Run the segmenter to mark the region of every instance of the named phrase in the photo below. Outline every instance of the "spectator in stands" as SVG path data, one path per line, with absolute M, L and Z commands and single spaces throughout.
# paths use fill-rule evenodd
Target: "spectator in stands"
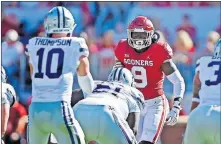
M 173 58 L 174 62 L 179 63 L 190 64 L 191 62 L 191 57 L 193 53 L 195 50 L 193 43 L 193 42 L 190 36 L 186 31 L 182 30 L 181 30 L 177 32 L 177 36 L 175 41 L 174 44 L 174 54 Z
M 121 39 L 126 39 L 127 37 L 127 32 L 125 28 L 125 26 L 122 22 L 118 22 L 116 25 L 113 35 L 114 43 L 119 43 L 117 42 Z
M 196 30 L 195 26 L 191 23 L 190 19 L 190 15 L 186 14 L 184 15 L 183 16 L 183 20 L 181 25 L 179 27 L 178 25 L 177 31 L 183 30 L 187 32 L 190 36 L 195 44 L 196 40 Z
M 177 2 L 179 7 L 199 7 L 197 6 L 204 7 L 211 6 L 211 2 L 207 1 L 199 2 L 201 1 L 185 1 L 187 2 L 183 1 L 181 2 Z
M 5 138 L 6 142 L 13 143 L 18 143 L 21 138 L 22 138 L 25 133 L 24 134 L 28 118 L 27 117 L 27 112 L 24 106 L 17 101 L 16 101 L 14 105 L 11 107 L 10 111 L 10 115 L 9 119 L 6 133 Z
M 153 1 L 153 6 L 160 7 L 171 7 L 173 2 L 167 1 L 155 1 L 154 3 Z
M 177 32 L 176 40 L 175 40 L 173 48 L 174 50 L 173 60 L 176 64 L 181 73 L 181 74 L 185 80 L 186 85 L 187 83 L 186 89 L 189 89 L 190 85 L 192 88 L 191 83 L 192 85 L 192 81 L 194 74 L 194 70 L 195 64 L 193 68 L 192 65 L 192 56 L 194 55 L 195 49 L 193 43 L 193 42 L 190 36 L 186 31 L 182 30 Z
M 35 8 L 40 5 L 40 2 L 38 1 L 21 1 L 20 4 L 21 7 L 24 8 Z
M 216 28 L 216 32 L 219 32 L 217 33 L 221 34 L 221 24 Z
M 155 17 L 150 20 L 152 21 L 155 28 L 157 30 L 163 33 L 164 37 L 167 41 L 170 41 L 169 37 L 170 38 L 168 29 L 162 26 L 161 23 L 160 19 Z
M 20 22 L 16 16 L 15 14 L 11 14 L 7 15 L 3 12 L 2 16 L 2 20 L 1 25 L 2 25 L 1 32 L 1 36 L 2 36 L 4 37 L 7 32 L 11 29 L 13 29 L 17 31 L 19 31 L 19 28 Z
M 110 31 L 105 32 L 103 37 L 102 39 L 102 43 L 100 47 L 99 54 L 99 68 L 98 75 L 100 80 L 107 80 L 109 74 L 113 67 L 115 62 L 115 58 L 114 51 L 115 45 L 113 39 L 113 31 L 109 30 Z
M 95 26 L 97 29 L 96 33 L 98 33 L 98 35 L 102 34 L 106 31 L 114 28 L 117 22 L 121 21 L 122 20 L 126 20 L 128 10 L 130 6 L 130 2 L 99 2 L 99 8 L 100 10 L 95 23 Z M 122 13 L 124 14 L 121 14 Z
M 153 2 L 149 1 L 148 2 L 142 1 L 140 2 L 135 2 L 135 5 L 137 5 L 141 8 L 145 8 L 146 7 L 154 5 L 153 4 Z
M 90 54 L 89 57 L 90 64 L 93 64 L 89 67 L 91 68 L 90 70 L 92 75 L 94 79 L 98 79 L 98 68 L 99 70 L 98 64 L 99 58 L 98 60 L 98 55 L 99 53 L 98 48 L 96 44 L 92 38 L 91 36 L 90 38 L 86 32 L 82 32 L 80 35 L 81 38 L 82 36 L 85 40 L 88 46 Z
M 18 65 L 20 58 L 21 55 L 23 54 L 24 50 L 23 44 L 18 40 L 19 38 L 18 34 L 14 29 L 13 31 L 12 29 L 8 31 L 5 36 L 5 40 L 2 44 L 2 54 L 3 52 L 2 59 L 3 59 L 2 64 L 7 72 L 9 78 L 9 82 L 15 86 L 16 89 L 16 83 L 12 83 L 17 79 L 14 77 L 13 77 L 15 73 L 19 70 Z
M 201 57 L 204 56 L 209 56 L 213 55 L 213 50 L 216 43 L 220 37 L 220 34 L 218 32 L 214 31 L 210 31 L 207 36 L 206 44 L 203 50 L 201 49 L 202 50 L 198 50 L 197 55 L 194 57 L 195 59 L 196 60 Z

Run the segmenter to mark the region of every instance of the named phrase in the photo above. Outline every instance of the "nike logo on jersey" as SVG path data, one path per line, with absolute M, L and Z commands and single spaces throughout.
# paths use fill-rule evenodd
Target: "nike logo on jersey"
M 124 59 L 124 63 L 127 64 L 133 65 L 144 66 L 153 66 L 153 61 L 143 60 L 127 59 Z

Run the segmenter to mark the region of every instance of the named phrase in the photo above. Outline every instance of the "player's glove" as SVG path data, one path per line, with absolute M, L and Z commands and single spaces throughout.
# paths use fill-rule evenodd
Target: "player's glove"
M 166 121 L 167 125 L 171 125 L 172 126 L 176 124 L 179 118 L 179 114 L 181 109 L 181 98 L 176 98 L 175 97 L 173 106 L 170 112 L 167 116 L 167 117 Z

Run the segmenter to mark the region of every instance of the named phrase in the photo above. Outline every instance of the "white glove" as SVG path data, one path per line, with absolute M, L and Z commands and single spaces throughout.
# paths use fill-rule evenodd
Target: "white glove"
M 166 121 L 167 125 L 171 125 L 172 126 L 176 124 L 179 118 L 179 114 L 181 109 L 180 102 L 181 101 L 175 100 L 174 99 L 174 104 L 170 112 L 167 116 L 167 117 Z

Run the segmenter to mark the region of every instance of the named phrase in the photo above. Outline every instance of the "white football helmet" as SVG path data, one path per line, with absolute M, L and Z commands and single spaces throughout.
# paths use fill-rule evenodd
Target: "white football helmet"
M 7 81 L 7 76 L 5 71 L 3 67 L 1 67 L 1 82 L 6 83 Z
M 59 33 L 64 33 L 69 34 L 71 35 L 73 31 L 76 26 L 75 20 L 74 19 L 70 11 L 64 7 L 60 6 L 58 6 L 53 8 L 48 12 L 48 13 L 45 19 L 44 24 L 45 29 L 47 36 L 48 34 Z
M 111 72 L 108 77 L 108 81 L 115 81 L 122 82 L 122 83 L 130 86 L 135 87 L 135 83 L 134 78 L 132 74 L 128 69 L 121 67 L 116 67 L 118 68 L 114 68 Z
M 221 37 L 217 42 L 214 48 L 214 53 L 213 57 L 216 58 L 221 58 Z

